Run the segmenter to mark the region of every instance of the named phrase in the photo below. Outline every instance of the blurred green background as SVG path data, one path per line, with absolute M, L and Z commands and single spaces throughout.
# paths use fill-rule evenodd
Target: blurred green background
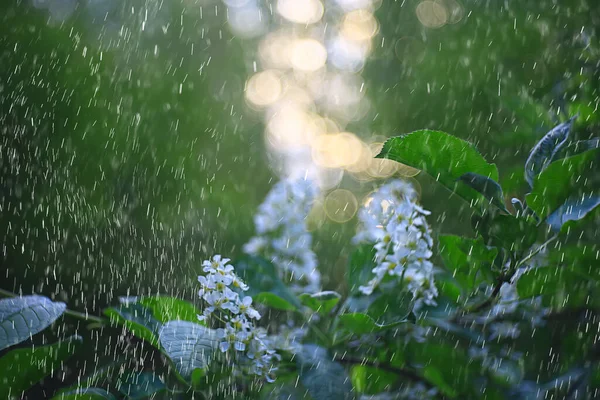
M 0 5 L 0 236 L 0 288 L 26 294 L 37 292 L 68 303 L 72 309 L 96 312 L 120 296 L 160 292 L 193 300 L 196 292 L 195 283 L 201 261 L 216 252 L 234 258 L 253 233 L 253 214 L 276 179 L 263 139 L 264 124 L 260 116 L 244 103 L 244 83 L 253 70 L 257 39 L 238 38 L 228 30 L 225 5 L 215 2 L 202 7 L 198 1 L 66 0 L 60 4 L 72 8 L 66 17 L 50 13 L 47 1 L 4 0 Z M 463 0 L 456 22 L 434 29 L 423 26 L 415 14 L 417 0 L 383 1 L 375 13 L 380 30 L 362 75 L 371 106 L 365 117 L 346 128 L 360 135 L 391 136 L 424 128 L 442 130 L 476 143 L 488 160 L 497 162 L 506 195 L 522 197 L 526 190 L 520 169 L 532 145 L 557 122 L 579 111 L 576 138 L 587 138 L 598 132 L 600 73 L 599 27 L 600 9 L 594 0 L 531 1 Z M 315 232 L 315 246 L 326 288 L 338 288 L 356 218 L 344 224 L 326 223 Z M 460 204 L 426 177 L 418 175 L 424 206 L 432 211 L 431 223 L 436 231 L 468 233 L 468 211 L 454 212 Z M 358 182 L 347 176 L 339 186 L 363 195 L 381 182 Z

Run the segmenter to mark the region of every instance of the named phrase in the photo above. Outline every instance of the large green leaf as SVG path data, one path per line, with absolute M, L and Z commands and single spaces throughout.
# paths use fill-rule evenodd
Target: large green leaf
M 341 296 L 339 293 L 332 291 L 325 291 L 312 294 L 305 293 L 299 296 L 299 298 L 302 304 L 308 307 L 312 310 L 317 312 L 323 315 L 326 315 L 337 305 L 341 298 Z
M 527 204 L 543 219 L 564 204 L 571 197 L 587 195 L 589 196 L 600 191 L 600 149 L 594 149 L 582 153 L 575 156 L 553 162 L 535 179 L 532 191 L 526 196 Z
M 249 288 L 246 294 L 253 297 L 262 292 L 269 292 L 284 300 L 288 303 L 297 308 L 301 307 L 299 300 L 283 282 L 279 277 L 278 272 L 273 264 L 263 258 L 247 256 L 236 262 L 236 271 L 245 281 L 248 284 Z
M 311 344 L 302 346 L 302 349 L 296 354 L 296 358 L 299 370 L 300 381 L 308 391 L 313 400 L 349 400 L 355 398 L 350 379 L 345 370 L 339 363 L 335 362 L 325 349 Z
M 134 335 L 147 341 L 154 346 L 158 348 L 158 333 L 161 327 L 161 323 L 155 319 L 151 310 L 139 303 L 130 301 L 125 301 L 120 306 L 106 309 L 103 313 L 110 319 L 112 324 L 122 325 Z
M 198 311 L 194 305 L 186 301 L 177 298 L 165 296 L 153 296 L 149 297 L 143 297 L 139 299 L 139 303 L 152 311 L 152 315 L 154 319 L 161 323 L 165 323 L 172 320 L 181 320 L 193 322 L 198 322 Z
M 45 297 L 37 295 L 26 296 L 0 300 L 0 350 L 1 350 L 28 339 L 33 335 L 38 333 L 46 328 L 62 315 L 66 309 L 66 305 L 61 302 L 54 302 Z
M 482 238 L 473 239 L 451 235 L 441 235 L 439 238 L 439 251 L 446 268 L 454 273 L 454 277 L 468 294 L 482 283 L 489 283 L 493 282 L 494 274 L 492 267 L 494 260 L 498 254 L 497 248 L 488 248 L 484 243 Z
M 285 311 L 293 311 L 297 308 L 289 302 L 273 293 L 269 292 L 262 292 L 254 295 L 254 302 L 264 305 L 271 308 L 280 310 Z
M 563 226 L 570 221 L 578 221 L 584 218 L 594 209 L 600 204 L 600 194 L 591 194 L 582 196 L 572 197 L 566 200 L 565 203 L 556 210 L 550 214 L 546 220 L 546 223 L 556 232 L 560 231 Z
M 424 171 L 450 190 L 457 193 L 461 197 L 470 203 L 485 201 L 484 197 L 474 189 L 457 181 L 463 174 L 474 173 L 498 181 L 498 173 L 495 165 L 487 163 L 475 147 L 470 143 L 443 132 L 427 130 L 421 130 L 408 134 L 392 138 L 386 141 L 381 152 L 377 157 L 390 159 Z
M 218 342 L 214 331 L 201 325 L 186 321 L 169 321 L 162 326 L 159 335 L 160 342 L 165 352 L 171 360 L 180 376 L 185 380 L 189 380 L 196 369 L 206 370 L 213 359 L 217 350 Z
M 536 221 L 531 216 L 523 217 L 516 217 L 512 215 L 497 215 L 492 218 L 478 230 L 486 240 L 487 244 L 513 252 L 521 252 L 527 250 L 535 243 L 538 236 L 538 229 Z
M 0 398 L 4 399 L 21 398 L 22 393 L 34 384 L 62 367 L 62 363 L 72 355 L 77 349 L 82 341 L 80 337 L 74 336 L 60 342 L 45 346 L 21 348 L 10 351 L 0 359 Z

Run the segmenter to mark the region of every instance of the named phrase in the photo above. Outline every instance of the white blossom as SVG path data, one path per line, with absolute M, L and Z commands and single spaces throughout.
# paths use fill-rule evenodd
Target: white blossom
M 251 255 L 259 255 L 271 261 L 279 271 L 281 278 L 291 283 L 291 288 L 295 293 L 314 292 L 320 291 L 320 274 L 317 268 L 317 257 L 311 249 L 312 243 L 312 235 L 306 230 L 306 219 L 318 192 L 315 185 L 304 179 L 288 180 L 281 180 L 273 187 L 260 207 L 254 218 L 256 234 L 244 247 L 244 252 Z
M 232 287 L 244 292 L 249 288 L 242 279 L 236 275 L 234 267 L 228 263 L 229 259 L 222 258 L 216 254 L 211 260 L 207 260 L 202 263 L 205 276 L 199 276 L 198 280 L 201 286 L 199 294 L 206 304 L 202 314 L 197 317 L 204 322 L 211 319 L 224 323 L 224 327 L 216 330 L 220 352 L 227 353 L 233 351 L 235 356 L 239 353 L 252 361 L 250 370 L 253 374 L 263 377 L 268 381 L 273 381 L 273 373 L 276 369 L 273 365 L 278 356 L 267 343 L 267 337 L 264 330 L 255 326 L 253 320 L 259 320 L 261 315 L 252 305 L 252 299 L 249 295 L 242 298 Z
M 434 305 L 438 293 L 434 280 L 434 267 L 431 262 L 433 242 L 428 224 L 425 217 L 431 213 L 416 204 L 416 192 L 409 183 L 399 180 L 395 180 L 383 186 L 373 194 L 369 202 L 359 212 L 360 229 L 352 241 L 356 243 L 372 243 L 376 251 L 375 260 L 377 265 L 372 270 L 374 277 L 366 284 L 359 288 L 363 294 L 370 295 L 380 286 L 386 277 L 394 277 L 395 281 L 403 284 L 412 293 L 415 300 L 415 309 L 419 309 L 423 304 Z

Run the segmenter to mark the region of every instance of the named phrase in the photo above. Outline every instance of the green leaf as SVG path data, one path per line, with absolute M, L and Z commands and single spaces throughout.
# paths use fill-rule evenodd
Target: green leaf
M 134 335 L 151 343 L 153 346 L 158 347 L 158 333 L 161 327 L 161 323 L 153 317 L 151 310 L 141 304 L 134 302 L 127 301 L 117 307 L 105 309 L 104 314 L 110 319 L 111 323 L 123 326 L 129 330 Z
M 21 297 L 9 298 L 0 300 L 0 350 L 4 349 L 28 339 L 33 335 L 40 332 L 49 326 L 65 312 L 67 306 L 61 302 L 54 302 L 45 297 L 37 295 L 30 295 Z
M 339 293 L 332 291 L 324 291 L 319 293 L 311 294 L 305 293 L 299 296 L 299 299 L 302 304 L 319 313 L 323 315 L 326 315 L 337 305 L 341 298 L 341 296 Z
M 594 139 L 576 141 L 571 143 L 565 147 L 553 157 L 552 161 L 554 161 L 573 156 L 580 154 L 586 151 L 600 148 L 600 138 L 592 138 Z
M 366 314 L 360 313 L 350 313 L 339 316 L 339 327 L 345 329 L 349 332 L 359 335 L 368 334 L 382 331 L 396 327 L 402 324 L 409 324 L 406 320 L 394 322 L 386 325 L 376 323 L 375 320 Z
M 527 205 L 537 213 L 541 218 L 545 218 L 552 212 L 556 210 L 570 198 L 577 196 L 589 195 L 600 191 L 600 149 L 587 151 L 575 156 L 553 162 L 539 175 L 535 181 L 531 193 L 526 196 Z
M 537 224 L 532 217 L 517 217 L 510 215 L 496 215 L 490 220 L 489 224 L 479 231 L 486 239 L 488 244 L 494 246 L 513 252 L 521 252 L 530 248 L 535 243 L 538 236 L 538 229 Z
M 495 274 L 492 270 L 493 263 L 498 254 L 497 248 L 488 248 L 484 243 L 482 238 L 473 239 L 451 235 L 439 235 L 439 247 L 440 255 L 447 269 L 452 271 L 456 280 L 468 294 L 475 289 L 482 283 L 489 283 L 493 282 Z
M 356 365 L 351 368 L 350 374 L 353 386 L 356 391 L 362 394 L 366 394 L 371 395 L 380 393 L 385 391 L 389 391 L 398 379 L 398 375 L 396 373 L 390 372 L 374 367 L 363 365 Z
M 409 352 L 409 360 L 413 365 L 421 367 L 425 378 L 440 389 L 447 396 L 453 398 L 457 397 L 462 398 L 471 398 L 476 390 L 473 386 L 473 382 L 482 377 L 484 371 L 480 363 L 470 358 L 467 353 L 466 349 L 460 347 L 456 347 L 456 343 L 445 344 L 428 342 L 420 343 L 413 342 L 407 349 Z
M 308 344 L 303 346 L 296 356 L 299 372 L 300 381 L 308 391 L 313 400 L 349 400 L 355 398 L 350 379 L 347 375 L 345 370 L 339 363 L 335 362 L 325 349 L 317 346 Z
M 277 309 L 285 311 L 293 311 L 297 309 L 291 303 L 276 295 L 270 292 L 262 292 L 255 295 L 252 299 L 257 303 L 262 304 L 271 308 Z
M 0 360 L 0 398 L 4 399 L 15 398 L 21 398 L 21 394 L 43 378 L 53 373 L 58 369 L 62 367 L 62 363 L 71 356 L 80 345 L 82 340 L 79 336 L 74 336 L 65 340 L 49 345 L 15 349 L 4 355 Z
M 413 310 L 414 306 L 413 294 L 409 291 L 404 289 L 396 289 L 392 292 L 386 292 L 377 296 L 369 306 L 367 312 L 379 325 L 386 326 L 390 324 L 406 321 L 405 320 Z
M 198 310 L 194 305 L 186 301 L 177 298 L 164 296 L 153 296 L 151 297 L 144 297 L 140 298 L 139 303 L 152 311 L 152 315 L 154 319 L 161 323 L 165 323 L 172 320 L 183 320 L 198 323 Z
M 578 221 L 584 218 L 590 212 L 600 204 L 600 195 L 596 194 L 594 195 L 579 197 L 572 197 L 566 200 L 564 204 L 547 217 L 546 222 L 555 232 L 560 231 L 564 224 L 570 221 Z
M 269 292 L 284 300 L 290 304 L 297 308 L 301 307 L 299 300 L 283 282 L 279 277 L 278 272 L 273 264 L 263 258 L 247 256 L 239 260 L 235 263 L 238 275 L 243 278 L 250 288 L 244 293 L 254 298 L 261 292 Z
M 517 283 L 517 290 L 520 298 L 541 297 L 543 306 L 551 307 L 559 310 L 565 308 L 575 308 L 586 305 L 600 304 L 599 300 L 600 296 L 600 282 L 597 277 L 591 277 L 578 265 L 560 267 L 556 266 L 536 268 L 527 272 L 520 277 Z
M 121 393 L 127 396 L 127 398 L 136 400 L 147 398 L 155 394 L 166 390 L 166 386 L 159 378 L 156 374 L 148 372 L 143 372 L 139 373 L 129 372 L 116 384 L 117 389 Z
M 185 321 L 169 321 L 162 326 L 159 335 L 160 342 L 165 352 L 171 360 L 180 376 L 186 381 L 190 379 L 194 370 L 199 369 L 206 370 L 215 356 L 218 344 L 215 332 L 201 325 Z
M 366 284 L 372 277 L 372 270 L 375 266 L 375 254 L 376 252 L 373 245 L 366 244 L 368 245 L 362 245 L 355 248 L 350 258 L 348 266 L 348 285 L 351 293 L 354 293 L 358 291 L 360 286 Z
M 531 187 L 533 187 L 535 178 L 548 166 L 553 158 L 561 149 L 565 145 L 572 127 L 575 116 L 566 122 L 558 125 L 549 132 L 534 146 L 529 155 L 525 165 L 525 178 Z
M 103 389 L 99 388 L 89 387 L 91 388 L 83 388 L 61 393 L 53 398 L 52 400 L 116 400 L 116 398 L 110 393 Z
M 456 193 L 468 202 L 472 204 L 479 202 L 484 199 L 477 191 L 465 185 L 459 185 L 457 180 L 466 173 L 475 173 L 498 182 L 498 174 L 496 166 L 487 162 L 472 144 L 444 132 L 427 130 L 423 130 L 390 139 L 384 144 L 382 151 L 377 157 L 390 159 L 424 171 L 451 191 Z
M 504 212 L 509 213 L 505 206 L 503 192 L 501 186 L 494 180 L 485 176 L 469 172 L 459 177 L 459 180 L 483 195 L 489 202 L 497 207 Z

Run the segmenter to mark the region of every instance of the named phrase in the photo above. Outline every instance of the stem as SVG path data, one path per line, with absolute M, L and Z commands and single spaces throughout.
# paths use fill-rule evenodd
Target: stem
M 106 324 L 106 320 L 100 317 L 94 316 L 87 313 L 83 313 L 72 310 L 66 309 L 64 314 L 82 320 L 95 322 L 101 324 Z M 21 296 L 12 292 L 4 290 L 5 289 L 0 289 L 0 295 L 11 298 L 19 297 Z

